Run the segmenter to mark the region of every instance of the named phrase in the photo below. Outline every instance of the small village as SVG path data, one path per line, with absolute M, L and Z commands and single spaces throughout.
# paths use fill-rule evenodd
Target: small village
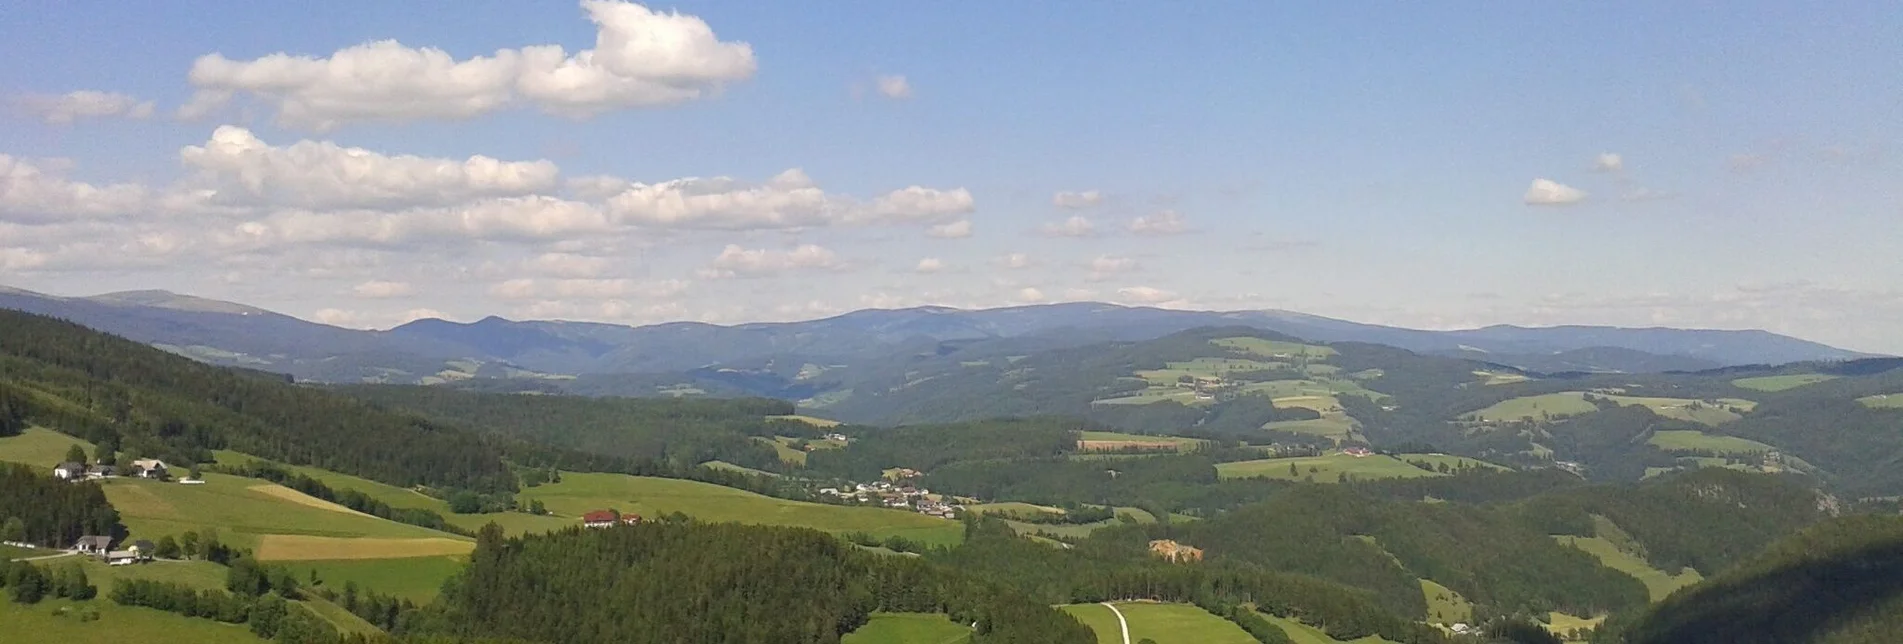
M 915 485 L 915 481 L 922 476 L 921 472 L 908 468 L 897 468 L 886 473 L 886 479 L 869 483 L 849 482 L 845 487 L 828 487 L 817 489 L 818 494 L 853 503 L 881 506 L 896 509 L 910 509 L 921 514 L 948 519 L 957 519 L 965 509 L 963 505 L 944 495 L 933 494 L 930 490 Z
M 158 459 L 135 459 L 123 467 L 112 464 L 86 463 L 68 460 L 53 467 L 53 477 L 73 483 L 84 481 L 101 481 L 123 477 L 172 482 L 169 465 Z M 117 550 L 113 549 L 115 538 L 110 536 L 86 535 L 78 538 L 66 553 L 93 556 L 110 565 L 117 566 L 138 564 L 153 561 L 158 550 L 152 541 L 136 540 Z M 191 476 L 173 481 L 179 484 L 194 485 L 204 484 L 203 480 Z M 31 543 L 7 543 L 21 547 L 35 547 Z

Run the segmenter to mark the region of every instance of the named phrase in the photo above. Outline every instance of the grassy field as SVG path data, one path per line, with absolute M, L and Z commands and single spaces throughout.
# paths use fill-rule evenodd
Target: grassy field
M 443 516 L 450 523 L 464 529 L 475 530 L 488 523 L 495 522 L 511 535 L 545 532 L 563 528 L 576 523 L 573 517 L 540 516 L 517 512 L 481 514 L 455 514 L 450 511 L 446 501 L 425 495 L 420 492 L 358 477 L 314 468 L 274 463 L 287 470 L 314 478 L 335 490 L 355 490 L 397 508 L 413 508 L 433 511 Z M 213 453 L 217 462 L 226 465 L 239 465 L 255 461 L 270 462 L 245 454 L 221 450 Z
M 1522 374 L 1507 372 L 1498 372 L 1482 370 L 1474 370 L 1473 375 L 1484 378 L 1483 385 L 1497 385 L 1510 384 L 1529 381 L 1533 379 Z
M 562 482 L 526 489 L 519 495 L 524 501 L 541 499 L 552 512 L 571 517 L 593 510 L 610 508 L 652 516 L 678 511 L 705 521 L 810 527 L 829 532 L 863 531 L 880 537 L 897 536 L 933 544 L 954 544 L 962 539 L 963 529 L 960 523 L 904 511 L 865 507 L 847 507 L 785 500 L 711 484 L 682 480 L 607 474 L 563 472 Z
M 1114 510 L 1116 518 L 1086 524 L 1039 524 L 1010 520 L 1005 522 L 1018 533 L 1024 535 L 1032 535 L 1041 532 L 1076 538 L 1086 537 L 1098 529 L 1121 524 L 1125 517 L 1140 524 L 1156 523 L 1156 518 L 1149 512 L 1135 507 L 1119 507 Z
M 1083 431 L 1079 433 L 1078 449 L 1085 451 L 1119 449 L 1133 447 L 1149 449 L 1187 451 L 1207 442 L 1200 439 L 1172 436 L 1148 435 L 1098 431 Z
M 806 462 L 806 453 L 801 450 L 795 449 L 786 443 L 771 438 L 755 436 L 753 440 L 760 441 L 773 447 L 782 462 L 795 464 L 803 466 Z
M 1273 421 L 1263 425 L 1264 429 L 1316 436 L 1331 439 L 1338 443 L 1359 438 L 1358 425 L 1351 417 L 1344 413 L 1326 413 L 1320 419 L 1285 421 Z
M 437 556 L 463 556 L 475 548 L 473 542 L 461 537 L 411 538 L 343 537 L 304 535 L 268 534 L 260 536 L 254 555 L 261 561 L 336 560 L 349 559 L 369 560 Z
M 1484 422 L 1510 422 L 1524 420 L 1543 420 L 1590 413 L 1598 409 L 1584 398 L 1586 392 L 1560 392 L 1549 394 L 1513 398 L 1464 415 L 1464 420 Z M 1644 406 L 1661 416 L 1715 426 L 1741 417 L 1733 408 L 1748 412 L 1756 406 L 1755 401 L 1728 398 L 1715 400 L 1708 403 L 1691 399 L 1599 394 L 1620 405 Z
M 1428 607 L 1428 622 L 1447 625 L 1472 622 L 1472 603 L 1455 591 L 1431 580 L 1421 578 L 1420 582 Z
M 94 446 L 76 438 L 38 427 L 30 427 L 19 435 L 0 439 L 0 461 L 23 463 L 49 472 L 63 460 L 71 445 L 78 444 L 85 448 L 89 456 L 94 454 Z
M 1769 376 L 1744 378 L 1734 380 L 1730 383 L 1737 387 L 1759 391 L 1771 392 L 1782 391 L 1834 379 L 1839 376 L 1823 374 L 1794 374 L 1790 375 Z
M 1646 587 L 1652 601 L 1659 601 L 1678 589 L 1701 581 L 1703 577 L 1697 571 L 1688 568 L 1675 575 L 1669 574 L 1652 566 L 1647 562 L 1618 548 L 1613 541 L 1601 537 L 1586 538 L 1573 536 L 1555 535 L 1555 539 L 1561 543 L 1579 549 L 1595 556 L 1607 567 L 1627 574 L 1641 581 Z
M 1326 358 L 1339 353 L 1331 347 L 1249 337 L 1215 338 L 1210 343 L 1226 348 L 1261 357 L 1278 358 L 1287 358 L 1301 356 L 1312 358 Z
M 1903 408 L 1903 393 L 1896 394 L 1886 394 L 1876 395 L 1859 398 L 1858 401 L 1867 407 L 1878 409 L 1894 409 Z
M 0 623 L 7 633 L 28 634 L 26 642 L 66 642 L 99 641 L 138 642 L 142 644 L 261 644 L 265 641 L 252 634 L 245 625 L 225 624 L 206 619 L 192 618 L 148 608 L 119 606 L 104 598 L 82 602 L 49 600 L 30 606 L 12 603 L 10 599 L 0 596 Z M 99 615 L 98 621 L 82 622 L 76 614 L 81 610 L 95 610 Z M 55 614 L 62 608 L 67 609 L 65 613 Z
M 1110 609 L 1098 604 L 1073 604 L 1061 606 L 1061 610 L 1075 617 L 1091 629 L 1097 636 L 1097 641 L 1101 644 L 1123 644 L 1119 622 Z
M 967 511 L 978 514 L 991 513 L 999 513 L 1019 515 L 1025 515 L 1034 513 L 1063 514 L 1063 510 L 1059 508 L 1022 502 L 1002 502 L 996 503 L 973 504 L 965 506 Z
M 1235 624 L 1193 605 L 1143 602 L 1115 603 L 1128 623 L 1131 643 L 1147 638 L 1161 644 L 1253 644 L 1257 641 Z M 1062 606 L 1062 610 L 1078 618 L 1093 630 L 1102 644 L 1122 644 L 1120 624 L 1112 610 L 1099 604 L 1075 604 Z
M 782 475 L 765 471 L 716 460 L 703 463 L 701 465 L 709 468 L 737 472 L 759 476 L 778 477 Z
M 1586 632 L 1595 629 L 1607 619 L 1603 615 L 1589 619 L 1558 612 L 1550 612 L 1549 616 L 1548 629 L 1564 638 L 1569 633 L 1576 631 Z M 1566 641 L 1586 641 L 1583 639 L 1570 639 Z
M 0 545 L 0 561 L 8 560 L 18 558 L 26 558 L 46 555 L 57 554 L 57 551 L 34 548 L 23 548 L 7 545 Z
M 873 613 L 866 625 L 841 638 L 841 644 L 953 644 L 964 641 L 972 635 L 971 628 L 953 623 L 944 614 L 898 613 Z
M 817 427 L 826 428 L 836 427 L 841 424 L 839 421 L 832 420 L 805 415 L 794 414 L 792 415 L 786 415 L 768 416 L 767 419 L 774 419 L 793 420 L 803 422 Z
M 1265 619 L 1281 628 L 1294 644 L 1336 644 L 1344 642 L 1351 644 L 1391 644 L 1390 640 L 1373 635 L 1351 640 L 1340 640 L 1332 638 L 1320 629 L 1294 620 L 1259 612 L 1257 613 Z
M 1339 473 L 1346 473 L 1355 478 L 1365 480 L 1446 476 L 1438 471 L 1431 472 L 1409 464 L 1409 460 L 1425 461 L 1433 465 L 1446 464 L 1451 468 L 1464 467 L 1504 468 L 1471 458 L 1446 455 L 1406 454 L 1397 456 L 1379 455 L 1356 457 L 1337 452 L 1320 456 L 1279 458 L 1222 463 L 1216 465 L 1220 478 L 1272 478 L 1284 480 L 1306 480 L 1311 475 L 1316 483 L 1337 483 Z M 1291 475 L 1290 466 L 1295 468 Z
M 1686 430 L 1662 430 L 1653 433 L 1646 443 L 1668 452 L 1679 451 L 1709 451 L 1717 453 L 1762 453 L 1775 450 L 1772 446 L 1759 442 L 1741 438 L 1708 434 L 1703 432 Z
M 114 479 L 102 486 L 133 537 L 154 539 L 169 534 L 216 531 L 225 542 L 258 549 L 267 535 L 326 537 L 336 540 L 370 538 L 382 541 L 423 539 L 430 540 L 467 540 L 444 533 L 372 517 L 317 500 L 259 480 L 206 472 L 204 485 L 186 485 L 137 479 Z
M 306 580 L 313 569 L 326 587 L 341 589 L 348 582 L 355 582 L 361 587 L 408 599 L 422 604 L 434 599 L 440 591 L 443 582 L 461 570 L 466 565 L 466 557 L 454 556 L 432 556 L 396 559 L 358 560 L 293 561 L 283 563 L 301 580 Z

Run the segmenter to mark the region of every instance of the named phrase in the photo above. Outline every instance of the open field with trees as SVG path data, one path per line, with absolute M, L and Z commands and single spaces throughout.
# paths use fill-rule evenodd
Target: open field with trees
M 1175 436 L 1149 435 L 1102 431 L 1081 431 L 1078 438 L 1078 449 L 1085 452 L 1130 449 L 1187 451 L 1207 443 L 1207 440 Z
M 335 589 L 354 583 L 359 587 L 413 601 L 422 604 L 434 599 L 440 592 L 442 583 L 462 570 L 467 562 L 467 556 L 429 556 L 423 557 L 365 560 L 305 560 L 280 562 L 299 579 L 307 579 L 313 570 L 325 586 Z
M 965 641 L 973 634 L 969 627 L 951 622 L 943 613 L 873 613 L 865 625 L 841 638 L 841 644 L 957 644 Z
M 703 521 L 806 527 L 837 533 L 864 532 L 881 538 L 895 536 L 930 544 L 950 544 L 958 542 L 963 528 L 956 522 L 906 511 L 869 507 L 848 507 L 786 500 L 696 481 L 620 475 L 620 474 L 563 473 L 561 482 L 545 484 L 522 491 L 523 500 L 541 500 L 552 513 L 575 517 L 592 510 L 612 509 L 653 518 L 677 511 Z
M 1599 408 L 1586 398 L 1597 398 L 1621 405 L 1646 407 L 1660 416 L 1708 425 L 1716 425 L 1736 420 L 1756 406 L 1754 401 L 1736 398 L 1717 398 L 1709 401 L 1683 398 L 1625 395 L 1621 394 L 1577 391 L 1569 391 L 1511 398 L 1463 415 L 1462 420 L 1501 423 L 1527 420 L 1540 421 L 1592 413 Z
M 1554 535 L 1560 543 L 1579 549 L 1595 556 L 1606 566 L 1632 576 L 1645 585 L 1653 601 L 1658 601 L 1679 589 L 1701 581 L 1703 577 L 1698 571 L 1685 567 L 1676 575 L 1658 569 L 1642 559 L 1622 550 L 1610 540 L 1600 537 L 1583 537 L 1563 535 Z
M 228 543 L 248 547 L 262 547 L 266 535 L 295 535 L 335 539 L 370 538 L 381 540 L 469 540 L 463 537 L 378 518 L 341 508 L 327 509 L 321 501 L 316 503 L 287 500 L 284 488 L 260 488 L 269 485 L 261 480 L 206 472 L 203 486 L 134 479 L 114 479 L 103 485 L 107 497 L 119 511 L 122 520 L 134 537 L 150 539 L 192 531 L 201 533 L 216 532 Z
M 1371 635 L 1350 640 L 1342 640 L 1336 639 L 1319 629 L 1296 620 L 1269 614 L 1257 612 L 1262 618 L 1280 628 L 1293 644 L 1391 644 L 1391 641 L 1376 635 Z
M 1456 591 L 1431 580 L 1421 578 L 1420 583 L 1428 607 L 1427 618 L 1428 623 L 1448 625 L 1459 623 L 1472 623 L 1474 605 Z
M 1668 452 L 1684 452 L 1691 451 L 1724 454 L 1759 454 L 1775 450 L 1771 446 L 1752 440 L 1729 436 L 1716 435 L 1692 430 L 1662 430 L 1653 433 L 1646 443 Z
M 1731 381 L 1733 385 L 1741 388 L 1766 392 L 1777 392 L 1836 379 L 1837 375 L 1814 374 L 1797 374 L 1753 377 L 1736 379 Z
M 1872 409 L 1903 409 L 1903 392 L 1894 394 L 1880 394 L 1858 398 L 1859 403 Z
M 1265 478 L 1323 483 L 1340 482 L 1343 474 L 1355 480 L 1373 480 L 1445 476 L 1465 468 L 1504 469 L 1497 465 L 1471 458 L 1447 455 L 1411 454 L 1392 455 L 1376 454 L 1359 457 L 1337 452 L 1318 456 L 1288 457 L 1219 463 L 1215 467 L 1223 479 L 1250 478 Z M 1409 461 L 1425 463 L 1432 469 L 1423 469 Z
M 119 605 L 101 598 L 84 601 L 49 599 L 33 605 L 22 605 L 0 595 L 0 627 L 9 633 L 32 633 L 31 642 L 139 642 L 143 644 L 261 644 L 265 642 L 242 624 L 228 624 L 205 619 L 198 619 L 148 608 Z M 95 614 L 98 619 L 82 619 L 81 614 Z

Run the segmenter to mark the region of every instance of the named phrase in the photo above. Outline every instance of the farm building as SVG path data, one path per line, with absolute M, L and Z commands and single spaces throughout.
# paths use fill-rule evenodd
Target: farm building
M 157 459 L 139 459 L 132 462 L 132 474 L 143 478 L 164 480 L 167 476 L 167 466 L 164 462 Z
M 69 481 L 76 481 L 85 478 L 87 470 L 86 465 L 76 462 L 65 462 L 56 466 L 53 470 L 53 475 L 59 479 Z
M 1352 447 L 1341 450 L 1343 454 L 1353 457 L 1360 458 L 1366 457 L 1374 455 L 1374 452 L 1364 447 Z
M 619 520 L 622 525 L 635 525 L 641 523 L 643 519 L 640 515 L 631 513 L 620 515 Z
M 91 479 L 101 479 L 114 477 L 118 476 L 118 471 L 116 467 L 112 465 L 93 465 L 86 470 L 86 478 Z
M 78 538 L 72 549 L 77 552 L 83 554 L 103 555 L 109 551 L 112 539 L 108 536 L 93 536 L 89 535 Z
M 614 526 L 618 522 L 619 518 L 616 512 L 612 510 L 598 510 L 585 513 L 582 518 L 583 526 L 590 528 L 605 528 Z

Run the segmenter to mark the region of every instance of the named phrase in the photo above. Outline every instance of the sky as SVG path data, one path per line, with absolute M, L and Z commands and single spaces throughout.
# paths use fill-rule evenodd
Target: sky
M 1866 2 L 1403 3 L 1371 8 L 1356 3 L 690 2 L 195 2 L 190 5 L 77 1 L 16 3 L 0 27 L 0 221 L 0 285 L 66 296 L 155 288 L 244 303 L 344 327 L 385 328 L 419 317 L 734 322 L 808 319 L 859 309 L 933 305 L 981 307 L 1082 300 L 1189 309 L 1281 309 L 1415 328 L 1573 324 L 1768 329 L 1863 351 L 1903 352 L 1903 4 Z

